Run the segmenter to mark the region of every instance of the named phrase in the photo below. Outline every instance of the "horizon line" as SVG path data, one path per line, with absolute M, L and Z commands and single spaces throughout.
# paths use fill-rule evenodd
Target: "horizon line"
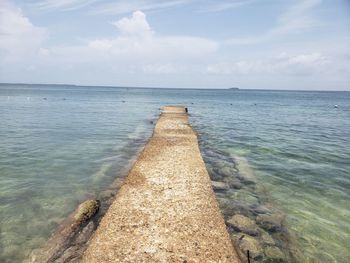
M 235 86 L 224 88 L 219 87 L 217 88 L 200 88 L 190 87 L 186 88 L 176 87 L 164 87 L 156 86 L 158 87 L 142 86 L 122 86 L 114 85 L 116 86 L 108 85 L 88 85 L 78 84 L 56 83 L 34 83 L 12 82 L 0 82 L 0 85 L 29 85 L 33 86 L 37 85 L 42 86 L 50 86 L 48 85 L 56 86 L 60 86 L 83 87 L 91 87 L 112 88 L 116 88 L 139 89 L 171 89 L 194 90 L 231 90 L 236 92 L 241 90 L 248 91 L 255 91 L 259 90 L 266 91 L 299 91 L 322 92 L 350 92 L 350 90 L 323 90 L 301 89 L 285 89 L 263 88 L 240 88 Z

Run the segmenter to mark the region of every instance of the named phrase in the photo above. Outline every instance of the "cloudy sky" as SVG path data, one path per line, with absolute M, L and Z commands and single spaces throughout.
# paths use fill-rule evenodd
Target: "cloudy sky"
M 113 0 L 0 0 L 0 82 L 53 83 L 93 85 L 165 87 L 196 88 L 225 88 L 233 86 L 243 88 L 341 90 L 350 90 L 350 0 L 344 0 Z

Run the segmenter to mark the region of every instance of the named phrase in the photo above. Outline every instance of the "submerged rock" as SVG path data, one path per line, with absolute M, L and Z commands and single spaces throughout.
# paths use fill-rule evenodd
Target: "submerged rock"
M 273 246 L 270 246 L 265 249 L 264 253 L 266 257 L 267 258 L 263 261 L 265 262 L 274 263 L 281 263 L 286 262 L 286 258 L 283 252 L 277 247 Z
M 246 214 L 250 211 L 246 208 L 248 207 L 243 205 L 242 204 L 231 199 L 226 197 L 225 195 L 221 196 L 219 192 L 216 192 L 216 197 L 219 203 L 220 208 L 225 218 L 228 219 L 234 215 L 237 214 Z
M 225 163 L 221 161 L 212 161 L 211 163 L 213 167 L 219 169 L 220 171 L 220 168 L 224 168 L 225 167 Z
M 101 199 L 108 199 L 114 196 L 115 196 L 117 191 L 114 189 L 108 189 L 103 191 L 97 196 Z
M 114 180 L 114 181 L 107 189 L 113 190 L 114 191 L 120 189 L 120 188 L 122 185 L 124 181 L 124 179 L 122 178 L 118 178 Z
M 247 160 L 243 157 L 239 157 L 235 156 L 235 159 L 238 161 L 237 166 L 238 164 L 239 175 L 238 175 L 239 177 L 242 181 L 243 182 L 248 185 L 252 184 L 256 184 L 256 179 L 254 175 L 253 171 L 250 167 Z
M 244 174 L 239 173 L 241 174 L 238 175 L 238 177 L 244 184 L 249 185 L 255 185 L 256 183 L 256 182 L 255 178 L 251 177 L 252 176 L 248 176 Z
M 213 169 L 212 167 L 207 167 L 207 170 L 211 179 L 215 181 L 219 181 L 223 180 L 222 176 L 218 173 L 217 172 L 216 173 L 217 169 Z
M 259 234 L 258 229 L 258 227 L 254 221 L 249 218 L 240 214 L 232 216 L 228 221 L 227 219 L 227 224 L 232 227 L 236 230 L 249 234 L 254 236 Z
M 89 240 L 93 233 L 95 229 L 95 223 L 92 221 L 90 221 L 78 234 L 75 241 L 76 244 L 83 244 L 87 242 Z
M 241 189 L 239 190 L 234 192 L 231 196 L 232 199 L 238 201 L 247 206 L 249 206 L 256 205 L 258 202 L 259 204 L 259 199 L 257 197 L 253 196 L 250 192 L 243 189 Z
M 258 215 L 256 219 L 257 223 L 263 228 L 271 232 L 274 232 L 279 231 L 282 229 L 285 218 L 286 217 L 282 214 L 279 214 L 275 213 L 277 214 L 266 214 Z
M 225 182 L 231 187 L 229 188 L 240 189 L 242 188 L 242 185 L 239 179 L 235 177 L 228 177 L 224 179 L 224 183 Z
M 105 212 L 106 212 L 108 208 L 112 203 L 114 200 L 116 193 L 116 189 L 110 190 L 107 189 L 99 194 L 98 197 L 100 201 L 99 214 L 103 216 Z
M 263 205 L 255 205 L 253 206 L 252 206 L 251 210 L 254 214 L 258 215 L 256 214 L 264 214 L 271 213 L 271 208 L 270 210 L 267 206 Z
M 48 262 L 60 263 L 75 262 L 76 262 L 80 256 L 80 254 L 83 252 L 79 251 L 82 249 L 80 247 L 76 245 L 77 246 L 72 246 L 68 248 L 64 251 L 62 255 L 61 255 L 57 258 L 52 259 Z
M 223 182 L 213 181 L 211 181 L 212 186 L 214 190 L 227 190 L 229 189 L 229 185 Z
M 212 158 L 219 158 L 220 156 L 221 155 L 217 153 L 212 150 L 208 149 L 204 149 L 204 155 Z
M 222 175 L 226 177 L 230 177 L 233 176 L 234 172 L 233 169 L 229 168 L 231 167 L 226 166 L 221 168 L 220 168 L 218 172 Z
M 250 258 L 256 260 L 261 259 L 263 256 L 263 250 L 258 240 L 251 236 L 247 235 L 241 235 L 233 237 L 234 241 L 234 242 L 239 250 L 238 252 L 239 252 L 241 259 L 246 259 L 247 257 L 247 251 L 249 251 Z
M 74 220 L 75 219 L 77 224 L 81 224 L 85 222 L 91 218 L 98 210 L 100 205 L 100 202 L 97 200 L 88 200 L 81 204 L 80 204 L 74 216 Z
M 271 246 L 275 245 L 275 241 L 274 240 L 271 236 L 270 234 L 265 231 L 261 229 L 259 229 L 260 238 L 263 244 L 265 245 L 269 245 Z
M 220 207 L 224 208 L 230 205 L 229 203 L 231 202 L 226 198 L 223 196 L 216 194 L 216 198 L 218 202 Z

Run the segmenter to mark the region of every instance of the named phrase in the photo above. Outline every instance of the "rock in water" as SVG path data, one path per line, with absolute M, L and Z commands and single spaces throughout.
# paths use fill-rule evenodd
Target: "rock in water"
M 231 188 L 237 189 L 241 189 L 242 187 L 242 185 L 239 179 L 231 176 L 232 177 L 226 177 L 224 180 L 224 182 L 228 184 Z
M 247 252 L 249 249 L 250 258 L 256 260 L 261 259 L 263 255 L 263 250 L 261 246 L 258 241 L 255 238 L 248 235 L 240 235 L 240 237 L 235 237 L 234 239 L 236 244 L 239 249 L 239 252 L 242 259 L 243 259 L 247 258 Z
M 280 263 L 287 262 L 285 258 L 285 256 L 281 250 L 277 247 L 273 246 L 270 246 L 266 248 L 265 251 L 266 260 L 264 261 L 271 263 Z
M 238 166 L 239 174 L 238 176 L 240 180 L 244 183 L 248 185 L 252 184 L 256 184 L 256 179 L 252 170 L 249 165 L 247 160 L 244 158 L 235 156 L 235 158 L 238 162 Z
M 253 194 L 243 188 L 242 189 L 235 191 L 231 196 L 232 199 L 238 201 L 243 204 L 247 206 L 252 206 L 256 205 L 259 201 L 257 197 Z
M 75 219 L 77 224 L 81 224 L 85 222 L 91 218 L 98 210 L 100 205 L 100 202 L 97 200 L 88 200 L 79 205 L 79 206 L 76 213 L 75 212 L 74 219 Z
M 275 245 L 275 242 L 273 238 L 265 231 L 261 229 L 259 229 L 260 234 L 260 238 L 264 245 L 273 245 L 271 246 Z
M 81 245 L 87 242 L 92 235 L 95 229 L 95 223 L 92 221 L 90 221 L 83 229 L 83 230 L 79 232 L 77 237 L 76 238 L 75 243 L 79 245 Z
M 247 217 L 242 215 L 237 214 L 237 215 L 232 216 L 228 221 L 227 219 L 227 224 L 232 227 L 236 230 L 249 234 L 254 236 L 259 234 L 258 229 L 258 227 L 254 221 Z
M 227 190 L 229 189 L 229 185 L 223 182 L 213 181 L 211 181 L 213 189 L 216 190 Z
M 233 170 L 230 169 L 230 167 L 225 166 L 221 168 L 220 167 L 219 172 L 220 174 L 226 177 L 230 177 L 233 176 L 233 172 L 234 174 Z
M 257 215 L 260 214 L 264 214 L 271 213 L 271 211 L 267 206 L 263 205 L 255 205 L 251 207 L 251 211 L 255 214 Z
M 214 161 L 213 163 L 212 161 L 212 166 L 215 168 L 219 169 L 225 167 L 225 163 L 223 162 L 218 161 Z
M 282 229 L 285 216 L 281 214 L 261 214 L 263 215 L 258 215 L 256 219 L 257 223 L 263 228 L 271 232 L 274 232 L 279 231 Z

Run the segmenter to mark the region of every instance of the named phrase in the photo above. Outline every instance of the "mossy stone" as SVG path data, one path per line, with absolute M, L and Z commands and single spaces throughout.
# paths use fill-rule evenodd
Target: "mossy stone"
M 245 235 L 244 237 L 238 240 L 237 244 L 240 250 L 241 254 L 242 255 L 246 256 L 248 251 L 251 258 L 256 260 L 262 258 L 263 254 L 263 250 L 258 240 L 253 237 L 249 236 L 250 235 Z
M 100 205 L 100 202 L 97 200 L 88 200 L 79 205 L 79 206 L 76 213 L 75 212 L 74 218 L 76 221 L 76 223 L 80 224 L 85 222 L 91 218 L 98 210 Z
M 264 245 L 269 245 L 271 246 L 275 245 L 275 241 L 274 240 L 271 236 L 270 234 L 265 231 L 261 229 L 259 229 L 261 241 L 262 241 Z
M 276 232 L 281 230 L 282 229 L 285 218 L 286 217 L 282 214 L 276 213 L 274 214 L 266 214 L 258 215 L 256 219 L 257 223 L 263 228 L 271 232 Z
M 232 227 L 236 230 L 246 233 L 253 236 L 258 235 L 258 227 L 254 221 L 247 217 L 239 214 L 232 216 L 228 221 L 227 219 L 227 224 Z
M 227 190 L 229 189 L 229 185 L 224 182 L 215 181 L 211 181 L 212 186 L 214 190 L 219 191 Z
M 218 172 L 223 176 L 225 177 L 229 177 L 233 176 L 234 172 L 230 167 L 226 166 L 221 168 L 220 168 Z
M 267 246 L 269 247 L 265 248 L 264 255 L 265 253 L 266 258 L 264 261 L 264 262 L 273 263 L 282 263 L 286 262 L 286 260 L 285 256 L 281 250 L 277 247 L 273 246 Z

